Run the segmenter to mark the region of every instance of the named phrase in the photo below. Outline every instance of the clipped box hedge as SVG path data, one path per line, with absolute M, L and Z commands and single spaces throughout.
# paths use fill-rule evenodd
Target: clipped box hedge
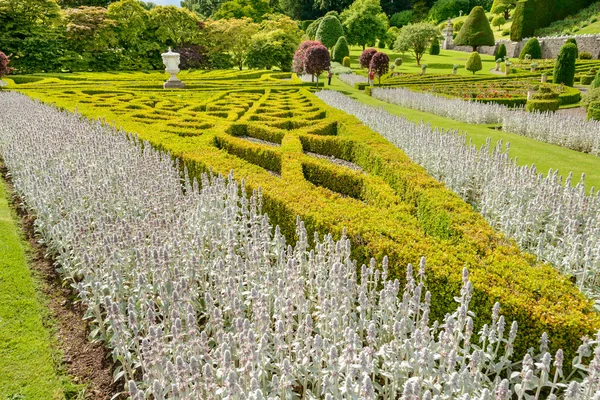
M 581 336 L 593 334 L 600 326 L 600 319 L 590 303 L 568 279 L 548 265 L 537 262 L 533 256 L 522 252 L 515 244 L 493 230 L 473 208 L 411 161 L 405 154 L 353 117 L 327 106 L 296 82 L 261 80 L 219 80 L 220 90 L 212 80 L 193 82 L 199 89 L 183 91 L 162 91 L 160 79 L 145 81 L 139 90 L 136 76 L 129 80 L 114 80 L 104 94 L 83 94 L 90 86 L 85 82 L 42 81 L 21 91 L 31 96 L 70 109 L 77 108 L 83 115 L 94 118 L 101 117 L 128 131 L 135 132 L 155 146 L 170 151 L 194 177 L 210 169 L 224 175 L 234 170 L 236 178 L 243 179 L 249 191 L 262 188 L 264 210 L 289 240 L 295 240 L 297 215 L 302 218 L 309 232 L 330 232 L 338 238 L 345 227 L 353 246 L 353 256 L 361 263 L 389 255 L 391 277 L 404 281 L 406 265 L 427 256 L 427 286 L 432 295 L 432 319 L 440 319 L 457 306 L 454 300 L 462 285 L 461 272 L 463 267 L 469 268 L 474 286 L 473 308 L 479 324 L 488 322 L 492 305 L 498 300 L 508 320 L 517 319 L 520 332 L 516 345 L 517 359 L 546 332 L 550 335 L 552 350 L 563 348 L 569 361 Z M 182 124 L 185 119 L 210 128 L 179 127 L 187 136 L 174 133 L 172 123 Z M 311 156 L 309 152 L 353 163 L 359 170 Z M 268 143 L 252 142 L 246 137 L 263 140 Z

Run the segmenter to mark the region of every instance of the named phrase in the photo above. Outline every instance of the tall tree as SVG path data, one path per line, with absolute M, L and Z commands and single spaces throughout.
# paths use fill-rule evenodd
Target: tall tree
M 247 17 L 258 23 L 263 20 L 265 15 L 269 14 L 273 11 L 268 0 L 227 0 L 221 4 L 218 10 L 214 13 L 213 17 L 216 19 L 239 18 Z
M 278 14 L 276 15 L 268 15 L 266 19 L 261 23 L 261 31 L 255 34 L 252 38 L 248 55 L 248 66 L 252 68 L 263 68 L 270 69 L 274 66 L 286 72 L 291 70 L 294 57 L 294 53 L 301 39 L 301 32 L 296 22 L 286 16 Z
M 220 44 L 220 49 L 213 49 L 220 53 L 223 52 L 229 52 L 234 62 L 241 71 L 246 59 L 253 36 L 259 31 L 259 24 L 253 22 L 250 18 L 245 17 L 240 19 L 231 18 L 212 21 L 207 22 L 206 28 L 211 39 L 211 43 Z
M 494 35 L 487 17 L 486 17 L 485 12 L 481 6 L 477 6 L 471 10 L 471 11 L 463 26 L 456 37 L 454 43 L 459 46 L 471 46 L 473 51 L 477 51 L 477 47 L 482 46 L 493 46 L 495 43 Z
M 315 0 L 315 7 L 319 9 L 323 12 L 334 11 L 340 11 L 344 9 L 349 6 L 352 2 L 352 0 Z
M 399 51 L 404 52 L 411 49 L 413 53 L 418 66 L 420 62 L 425 52 L 429 47 L 431 42 L 439 36 L 439 29 L 430 23 L 418 23 L 408 25 L 401 28 L 395 43 L 394 48 Z
M 490 11 L 494 14 L 503 14 L 505 19 L 509 19 L 510 15 L 510 10 L 514 9 L 517 3 L 517 0 L 494 0 Z
M 355 0 L 349 8 L 343 11 L 341 17 L 346 34 L 346 38 L 350 44 L 354 44 L 362 46 L 364 51 L 365 46 L 370 43 L 374 43 L 379 37 L 383 37 L 386 33 L 389 25 L 388 19 L 381 7 L 379 0 Z
M 401 11 L 407 10 L 411 9 L 412 5 L 412 0 L 382 0 L 381 5 L 384 12 L 391 18 L 392 15 Z
M 205 17 L 209 17 L 213 15 L 218 9 L 224 0 L 182 0 L 180 3 L 181 6 L 199 14 Z
M 166 46 L 170 46 L 177 47 L 184 43 L 189 44 L 197 44 L 200 38 L 202 25 L 200 18 L 194 13 L 185 8 L 181 8 L 174 6 L 157 6 L 149 12 L 150 21 L 155 30 L 156 37 Z
M 576 45 L 572 43 L 565 43 L 560 50 L 555 65 L 553 79 L 553 83 L 558 84 L 563 84 L 567 86 L 573 86 L 576 65 L 576 61 L 578 50 Z
M 322 14 L 319 10 L 315 8 L 314 0 L 279 0 L 279 9 L 285 14 L 296 20 L 312 20 L 317 18 Z

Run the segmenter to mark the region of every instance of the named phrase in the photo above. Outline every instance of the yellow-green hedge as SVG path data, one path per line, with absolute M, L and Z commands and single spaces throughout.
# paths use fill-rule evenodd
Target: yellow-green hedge
M 79 88 L 70 81 L 68 88 L 73 94 L 65 95 L 65 84 L 53 82 L 23 91 L 31 96 L 71 109 L 76 107 L 87 117 L 101 116 L 180 158 L 190 174 L 195 176 L 210 169 L 225 174 L 234 169 L 237 179 L 243 178 L 249 190 L 262 189 L 264 210 L 290 240 L 294 240 L 296 215 L 301 216 L 309 232 L 330 232 L 338 238 L 345 227 L 353 246 L 353 256 L 360 262 L 389 255 L 391 277 L 404 281 L 406 264 L 417 262 L 423 254 L 428 258 L 427 286 L 432 294 L 432 319 L 440 319 L 457 306 L 453 299 L 460 290 L 462 267 L 469 268 L 474 286 L 473 310 L 477 315 L 477 329 L 487 322 L 494 302 L 499 301 L 508 320 L 517 319 L 521 331 L 515 347 L 517 355 L 523 355 L 527 348 L 536 344 L 544 330 L 550 334 L 552 349 L 565 348 L 567 358 L 573 355 L 579 338 L 600 328 L 600 319 L 590 303 L 569 281 L 550 266 L 536 262 L 533 256 L 521 252 L 515 244 L 493 230 L 473 208 L 431 177 L 402 152 L 354 118 L 327 106 L 298 84 L 288 82 L 258 90 L 251 84 L 248 89 L 224 80 L 220 92 L 213 89 L 173 92 L 115 86 L 114 93 L 87 95 L 80 92 L 89 86 L 82 83 Z M 313 152 L 349 161 L 361 167 L 365 173 L 310 156 L 304 152 Z M 182 123 L 186 118 L 211 127 L 203 130 L 179 127 L 191 136 L 173 133 L 172 123 Z M 281 145 L 277 147 L 251 142 L 239 136 L 250 136 Z M 208 112 L 216 106 L 223 115 L 215 115 Z M 141 109 L 126 109 L 129 104 Z

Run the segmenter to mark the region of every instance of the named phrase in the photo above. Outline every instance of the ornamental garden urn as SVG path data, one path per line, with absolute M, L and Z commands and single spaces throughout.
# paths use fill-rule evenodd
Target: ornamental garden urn
M 161 54 L 163 62 L 165 66 L 165 71 L 170 74 L 170 78 L 163 84 L 163 88 L 167 89 L 180 88 L 184 88 L 186 85 L 175 76 L 180 72 L 179 66 L 180 62 L 180 54 L 173 52 L 169 46 L 168 52 Z

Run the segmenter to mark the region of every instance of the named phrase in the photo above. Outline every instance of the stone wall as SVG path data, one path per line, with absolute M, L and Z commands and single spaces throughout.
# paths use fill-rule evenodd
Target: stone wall
M 547 59 L 556 58 L 560 49 L 564 44 L 566 40 L 572 37 L 576 39 L 578 46 L 580 52 L 589 52 L 594 59 L 600 59 L 600 35 L 595 34 L 593 35 L 561 36 L 545 37 L 538 37 L 542 50 L 542 58 Z M 518 57 L 523 47 L 528 39 L 525 39 L 519 42 L 512 42 L 509 40 L 503 40 L 497 41 L 495 46 L 482 46 L 477 50 L 482 54 L 493 55 L 497 47 L 503 42 L 507 49 L 507 56 L 513 58 Z M 453 46 L 453 50 L 472 52 L 472 47 L 468 46 Z

